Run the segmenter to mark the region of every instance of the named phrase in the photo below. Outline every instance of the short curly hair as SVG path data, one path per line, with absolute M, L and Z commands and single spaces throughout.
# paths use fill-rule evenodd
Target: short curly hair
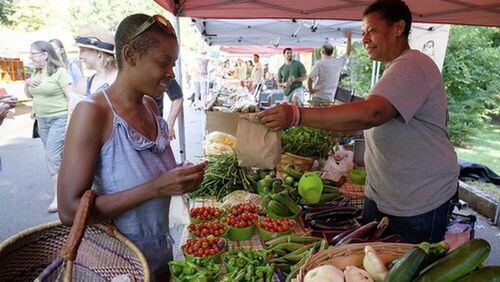
M 405 23 L 404 35 L 408 39 L 411 27 L 412 19 L 411 11 L 405 2 L 401 0 L 377 0 L 368 6 L 364 11 L 363 16 L 366 16 L 374 12 L 378 12 L 385 20 L 392 24 L 402 19 Z
M 115 53 L 119 70 L 123 67 L 122 54 L 122 49 L 127 44 L 131 44 L 138 52 L 139 56 L 143 56 L 149 48 L 155 47 L 159 45 L 158 36 L 163 36 L 170 39 L 177 39 L 176 34 L 164 32 L 157 24 L 154 24 L 136 38 L 130 42 L 130 39 L 138 28 L 152 16 L 138 13 L 140 14 L 136 14 L 130 15 L 123 19 L 120 23 L 115 34 Z

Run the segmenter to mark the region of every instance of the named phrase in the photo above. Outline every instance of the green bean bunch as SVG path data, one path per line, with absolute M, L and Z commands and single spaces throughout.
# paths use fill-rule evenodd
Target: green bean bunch
M 228 194 L 236 190 L 245 190 L 250 192 L 254 192 L 256 185 L 255 181 L 252 179 L 254 172 L 249 168 L 239 167 L 237 157 L 235 153 L 230 154 L 216 155 L 209 155 L 207 158 L 207 166 L 203 180 L 199 187 L 188 195 L 190 199 L 207 196 L 215 196 L 219 201 Z

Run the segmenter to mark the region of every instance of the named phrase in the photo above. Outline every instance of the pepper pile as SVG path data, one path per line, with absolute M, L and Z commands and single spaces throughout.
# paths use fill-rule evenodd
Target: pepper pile
M 195 259 L 189 259 L 182 261 L 170 261 L 169 264 L 170 271 L 173 276 L 178 281 L 202 281 L 215 280 L 216 276 L 220 273 L 220 266 L 211 260 Z
M 267 250 L 256 250 L 249 248 L 244 248 L 246 249 L 231 250 L 223 255 L 223 262 L 228 272 L 224 277 L 222 281 L 252 281 L 265 282 L 272 281 L 272 277 L 274 273 L 272 267 L 266 266 L 269 253 Z

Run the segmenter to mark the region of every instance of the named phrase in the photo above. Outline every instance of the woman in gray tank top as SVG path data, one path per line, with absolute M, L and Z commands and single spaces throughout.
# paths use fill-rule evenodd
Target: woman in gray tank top
M 116 53 L 119 70 L 116 81 L 106 90 L 91 96 L 78 104 L 70 121 L 58 188 L 59 202 L 59 217 L 64 224 L 71 225 L 81 196 L 90 186 L 99 193 L 92 211 L 91 222 L 98 222 L 112 220 L 119 230 L 136 244 L 144 253 L 148 261 L 150 269 L 159 281 L 165 281 L 165 275 L 168 271 L 168 262 L 172 257 L 172 245 L 168 224 L 170 196 L 185 194 L 198 186 L 203 177 L 205 164 L 177 166 L 169 143 L 168 134 L 169 129 L 165 120 L 160 117 L 153 98 L 161 97 L 170 79 L 174 78 L 173 67 L 178 55 L 178 46 L 175 33 L 168 21 L 160 16 L 149 17 L 143 14 L 134 14 L 124 19 L 120 24 L 115 35 L 116 43 Z

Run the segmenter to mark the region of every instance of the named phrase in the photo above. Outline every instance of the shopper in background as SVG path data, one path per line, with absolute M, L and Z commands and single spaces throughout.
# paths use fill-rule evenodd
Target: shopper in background
M 165 92 L 170 99 L 171 103 L 167 120 L 169 136 L 168 134 L 169 140 L 172 140 L 176 138 L 174 126 L 177 118 L 183 106 L 183 93 L 181 88 L 178 82 L 174 79 L 172 79 L 169 84 Z M 164 101 L 164 95 L 162 95 L 161 98 L 155 99 L 159 112 L 160 116 L 163 117 Z
M 81 28 L 75 40 L 80 50 L 79 57 L 87 69 L 96 72 L 82 80 L 77 85 L 76 91 L 81 95 L 88 98 L 91 94 L 96 93 L 108 87 L 115 81 L 118 71 L 114 54 L 114 38 L 113 34 L 102 27 L 95 25 L 88 25 Z
M 73 84 L 76 85 L 83 77 L 83 73 L 81 64 L 82 63 L 77 60 L 68 58 L 63 43 L 58 39 L 50 39 L 49 42 L 60 57 L 61 61 L 66 65 L 69 72 L 72 77 L 73 81 Z
M 258 54 L 254 54 L 253 56 L 253 60 L 254 64 L 250 78 L 250 85 L 249 90 L 252 94 L 256 89 L 260 89 L 262 87 L 263 79 L 263 68 L 260 62 L 260 58 Z
M 285 63 L 279 68 L 278 73 L 278 86 L 283 88 L 284 96 L 286 102 L 296 105 L 302 106 L 304 103 L 304 88 L 302 83 L 307 77 L 305 68 L 303 64 L 297 60 L 293 59 L 293 53 L 291 48 L 285 48 L 283 51 L 283 55 L 285 59 Z
M 330 106 L 334 98 L 342 69 L 346 64 L 352 48 L 351 39 L 352 32 L 348 30 L 343 32 L 347 40 L 346 52 L 347 53 L 337 58 L 333 57 L 334 47 L 328 43 L 324 44 L 321 49 L 321 54 L 322 58 L 315 63 L 307 80 L 308 91 L 310 93 L 313 106 Z
M 54 189 L 55 193 L 54 198 L 48 209 L 49 213 L 57 211 L 57 182 L 61 160 L 61 156 L 64 146 L 67 120 L 68 116 L 68 99 L 72 94 L 73 88 L 72 83 L 73 79 L 58 55 L 50 43 L 43 41 L 35 41 L 31 46 L 30 55 L 30 59 L 37 70 L 25 83 L 24 91 L 27 97 L 33 98 L 33 107 L 34 113 L 38 126 L 38 133 L 44 145 L 48 170 L 54 185 Z

